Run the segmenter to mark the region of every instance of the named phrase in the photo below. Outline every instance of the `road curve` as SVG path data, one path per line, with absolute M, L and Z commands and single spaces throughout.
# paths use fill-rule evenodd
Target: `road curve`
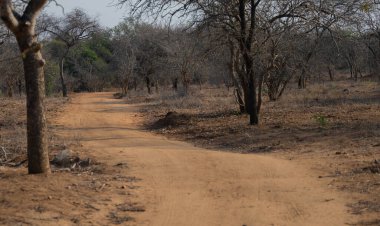
M 138 198 L 145 207 L 146 211 L 137 215 L 133 225 L 186 226 L 212 226 L 216 225 L 237 226 L 269 226 L 273 225 L 278 226 L 290 225 L 299 226 L 340 226 L 351 222 L 344 200 L 336 193 L 319 180 L 313 173 L 297 165 L 293 162 L 260 155 L 247 155 L 205 150 L 183 142 L 175 141 L 139 129 L 140 120 L 136 115 L 137 106 L 128 105 L 119 100 L 113 99 L 111 93 L 76 94 L 70 105 L 66 108 L 61 120 L 80 140 L 83 146 L 90 150 L 97 159 L 108 164 L 115 164 L 119 162 L 128 162 L 130 173 L 142 179 L 138 191 Z

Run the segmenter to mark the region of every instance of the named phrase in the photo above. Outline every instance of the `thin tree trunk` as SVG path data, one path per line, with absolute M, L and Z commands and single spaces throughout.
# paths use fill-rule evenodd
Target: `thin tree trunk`
M 334 69 L 332 67 L 334 66 L 329 65 L 328 68 L 328 70 L 330 81 L 333 81 L 334 79 Z
M 151 94 L 151 84 L 150 79 L 148 76 L 144 79 L 146 79 L 146 84 L 148 92 L 148 94 Z
M 135 77 L 133 80 L 134 91 L 137 91 L 137 80 Z
M 250 118 L 250 125 L 257 125 L 259 121 L 258 114 L 257 104 L 256 97 L 256 88 L 254 82 L 253 76 L 249 76 L 251 77 L 249 83 L 249 100 Z
M 185 94 L 186 95 L 188 94 L 189 84 L 189 82 L 187 78 L 187 74 L 186 72 L 182 72 L 182 81 Z
M 306 87 L 306 70 L 303 68 L 300 76 L 298 80 L 298 88 L 301 89 L 305 89 Z
M 237 62 L 235 62 L 236 59 L 237 61 L 239 56 L 238 56 L 235 50 L 235 47 L 232 41 L 230 41 L 230 62 L 228 63 L 230 75 L 231 78 L 234 86 L 235 88 L 237 102 L 239 106 L 240 113 L 242 114 L 246 113 L 246 110 L 245 103 L 242 97 L 242 91 L 241 87 L 238 82 L 236 68 Z M 228 86 L 227 86 L 228 88 L 230 87 Z
M 10 98 L 14 97 L 13 96 L 13 85 L 10 78 L 8 78 L 6 83 L 7 85 L 7 96 Z
M 178 78 L 174 78 L 173 81 L 172 89 L 173 88 L 176 92 L 178 89 Z
M 62 58 L 60 62 L 60 77 L 62 92 L 63 97 L 67 97 L 67 89 L 64 78 L 64 58 Z
M 21 97 L 22 95 L 22 80 L 19 78 L 17 83 L 18 87 L 19 96 Z
M 257 110 L 258 114 L 260 114 L 262 103 L 262 92 L 264 80 L 264 74 L 261 74 L 259 79 L 258 88 L 258 97 Z

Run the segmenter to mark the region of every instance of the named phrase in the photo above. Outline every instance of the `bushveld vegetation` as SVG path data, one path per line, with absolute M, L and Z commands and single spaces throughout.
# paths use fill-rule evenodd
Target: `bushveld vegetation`
M 27 148 L 30 173 L 49 173 L 48 149 L 54 148 L 52 138 L 47 132 L 45 112 L 45 96 L 54 97 L 49 99 L 47 112 L 60 107 L 64 101 L 57 98 L 75 92 L 96 92 L 118 90 L 114 97 L 125 99 L 127 103 L 150 102 L 143 110 L 148 119 L 146 125 L 149 129 L 212 148 L 231 150 L 242 153 L 282 153 L 280 157 L 315 159 L 325 162 L 318 169 L 328 166 L 335 183 L 340 188 L 366 194 L 375 200 L 360 202 L 351 208 L 360 212 L 366 211 L 377 214 L 380 210 L 378 176 L 379 172 L 380 90 L 380 5 L 377 1 L 363 0 L 296 0 L 284 1 L 240 0 L 186 1 L 122 0 L 114 1 L 118 6 L 128 8 L 130 16 L 113 28 L 106 28 L 81 9 L 75 9 L 60 18 L 41 12 L 48 0 L 13 1 L 0 0 L 0 165 L 21 165 L 25 158 L 20 158 Z M 144 18 L 155 20 L 148 23 Z M 20 110 L 26 104 L 28 109 Z M 28 137 L 27 141 L 19 137 Z
M 48 1 L 1 1 L 1 12 L 0 41 L 1 95 L 9 97 L 25 93 L 28 100 L 29 150 L 39 163 L 31 166 L 30 171 L 43 172 L 48 171 L 47 155 L 43 101 L 45 95 L 53 95 L 60 92 L 65 97 L 68 92 L 101 91 L 113 87 L 120 87 L 120 97 L 128 96 L 130 91 L 145 88 L 147 95 L 164 90 L 172 89 L 180 95 L 191 96 L 194 91 L 190 92 L 191 86 L 197 85 L 200 91 L 205 84 L 223 85 L 233 90 L 240 113 L 249 115 L 250 125 L 258 125 L 264 97 L 275 103 L 281 98 L 289 85 L 297 83 L 299 89 L 304 89 L 310 84 L 327 80 L 333 81 L 342 78 L 341 74 L 354 81 L 367 80 L 374 81 L 379 80 L 379 55 L 380 51 L 378 29 L 379 5 L 375 2 L 363 0 L 337 1 L 242 1 L 135 1 L 119 0 L 118 5 L 129 8 L 131 16 L 113 28 L 102 28 L 97 21 L 80 9 L 76 9 L 61 18 L 39 13 Z M 142 18 L 149 17 L 169 19 L 172 23 L 146 23 Z M 325 124 L 323 117 L 317 117 L 321 124 Z M 25 79 L 21 76 L 24 67 Z

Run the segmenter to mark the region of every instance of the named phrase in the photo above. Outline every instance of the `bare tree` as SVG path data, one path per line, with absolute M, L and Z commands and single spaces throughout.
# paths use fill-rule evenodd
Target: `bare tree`
M 129 19 L 123 22 L 117 26 L 113 29 L 113 44 L 115 47 L 113 55 L 113 59 L 114 67 L 116 75 L 116 81 L 120 87 L 122 91 L 122 97 L 126 96 L 128 92 L 129 86 L 135 73 L 136 66 L 136 56 L 135 52 L 137 51 L 134 42 L 136 38 L 135 28 L 135 22 Z
M 206 53 L 201 51 L 200 48 L 201 37 L 196 34 L 185 31 L 181 29 L 175 29 L 170 31 L 168 35 L 164 44 L 165 51 L 167 52 L 167 62 L 172 74 L 171 78 L 174 91 L 178 89 L 178 81 L 182 81 L 182 85 L 184 90 L 185 95 L 188 94 L 189 87 L 193 79 L 195 73 L 196 75 L 196 70 L 200 63 L 204 60 Z
M 13 1 L 9 0 L 0 0 L 0 15 L 1 19 L 7 27 L 14 35 L 17 41 L 22 58 L 24 69 L 27 99 L 27 126 L 28 160 L 28 169 L 30 174 L 41 173 L 48 173 L 50 169 L 47 143 L 46 122 L 44 100 L 45 99 L 44 72 L 43 68 L 46 63 L 42 56 L 41 51 L 42 46 L 38 41 L 35 32 L 37 17 L 48 0 L 31 0 L 22 2 L 25 6 L 21 13 L 16 12 L 14 6 Z

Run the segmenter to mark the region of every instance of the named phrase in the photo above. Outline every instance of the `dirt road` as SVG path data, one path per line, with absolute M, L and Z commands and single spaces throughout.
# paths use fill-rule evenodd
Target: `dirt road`
M 236 154 L 200 149 L 186 143 L 169 140 L 139 129 L 139 119 L 136 115 L 136 106 L 127 105 L 118 100 L 112 99 L 110 92 L 100 94 L 83 94 L 75 96 L 71 105 L 67 107 L 66 112 L 59 121 L 79 139 L 85 148 L 91 150 L 93 156 L 108 165 L 112 165 L 126 161 L 129 165 L 129 173 L 141 179 L 136 194 L 140 203 L 144 205 L 146 211 L 135 215 L 135 221 L 130 224 L 141 225 L 184 225 L 199 226 L 224 225 L 229 226 L 292 225 L 309 226 L 313 225 L 334 226 L 344 225 L 352 221 L 346 209 L 344 200 L 311 172 L 298 166 L 290 161 L 280 160 L 265 156 Z
M 137 114 L 138 106 L 127 105 L 120 100 L 113 99 L 111 93 L 75 95 L 71 102 L 54 122 L 55 130 L 60 136 L 60 140 L 80 142 L 82 146 L 77 147 L 82 156 L 88 156 L 101 162 L 100 168 L 91 173 L 87 172 L 56 172 L 49 176 L 39 175 L 26 175 L 26 169 L 0 169 L 0 225 L 106 225 L 119 224 L 123 225 L 200 226 L 273 226 L 338 226 L 356 222 L 346 210 L 346 201 L 313 172 L 292 162 L 266 156 L 237 154 L 200 149 L 186 143 L 170 140 L 140 129 L 141 119 Z

